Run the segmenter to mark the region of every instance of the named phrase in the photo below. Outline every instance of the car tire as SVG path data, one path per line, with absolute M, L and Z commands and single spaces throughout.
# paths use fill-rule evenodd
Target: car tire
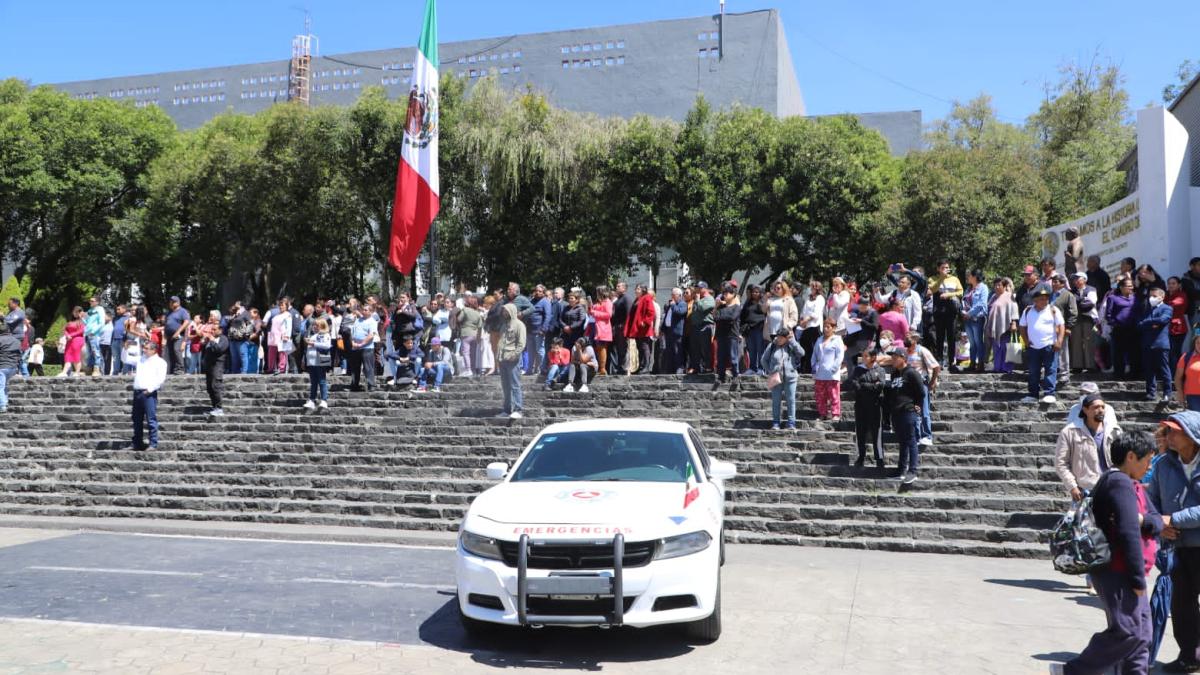
M 720 574 L 718 570 L 718 579 L 713 612 L 706 618 L 686 624 L 686 635 L 689 641 L 701 643 L 711 643 L 719 639 L 722 631 L 721 614 L 721 589 Z
M 463 611 L 460 602 L 456 596 L 455 601 L 455 606 L 458 616 L 459 621 L 466 634 L 470 637 L 483 637 L 494 635 L 500 626 L 492 623 L 472 618 L 466 615 Z

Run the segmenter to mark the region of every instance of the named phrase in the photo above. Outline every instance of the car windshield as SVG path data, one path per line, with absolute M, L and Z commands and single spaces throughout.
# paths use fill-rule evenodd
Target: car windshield
M 676 433 L 633 431 L 582 431 L 564 433 L 546 434 L 540 437 L 515 472 L 511 481 L 608 481 L 686 482 L 692 460 L 683 435 Z

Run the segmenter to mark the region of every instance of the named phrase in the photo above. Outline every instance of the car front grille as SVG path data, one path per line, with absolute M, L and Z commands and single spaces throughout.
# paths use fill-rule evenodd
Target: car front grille
M 552 598 L 541 596 L 528 596 L 527 611 L 531 614 L 554 616 L 604 615 L 614 611 L 614 596 L 603 596 L 596 598 Z M 638 596 L 624 596 L 623 601 L 623 611 L 628 612 Z
M 531 543 L 529 547 L 528 568 L 550 570 L 577 570 L 610 569 L 614 567 L 614 552 L 612 543 L 592 544 Z M 657 545 L 656 541 L 626 542 L 622 560 L 624 568 L 632 568 L 645 566 L 653 559 Z M 515 542 L 503 542 L 499 542 L 505 564 L 511 567 L 517 567 L 519 544 Z

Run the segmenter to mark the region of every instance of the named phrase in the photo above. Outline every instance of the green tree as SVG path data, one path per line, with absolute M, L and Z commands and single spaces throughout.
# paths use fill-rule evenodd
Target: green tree
M 1181 95 L 1188 84 L 1200 74 L 1200 60 L 1194 61 L 1190 59 L 1186 59 L 1180 65 L 1177 70 L 1176 77 L 1176 81 L 1168 84 L 1163 88 L 1162 95 L 1162 102 L 1168 105 L 1172 103 Z
M 1102 66 L 1094 62 L 1086 66 L 1074 64 L 1063 67 L 1059 83 L 1048 88 L 1046 97 L 1038 111 L 1029 118 L 1027 126 L 1038 144 L 1040 172 L 1049 192 L 1046 210 L 1046 223 L 1056 224 L 1090 213 L 1121 198 L 1125 191 L 1124 174 L 1117 169 L 1117 164 L 1134 144 L 1135 135 L 1122 74 L 1115 65 Z
M 20 303 L 24 306 L 24 297 L 21 288 L 20 280 L 14 275 L 10 275 L 3 285 L 0 289 L 0 307 L 5 308 L 2 313 L 7 311 L 7 303 L 10 298 L 17 298 Z

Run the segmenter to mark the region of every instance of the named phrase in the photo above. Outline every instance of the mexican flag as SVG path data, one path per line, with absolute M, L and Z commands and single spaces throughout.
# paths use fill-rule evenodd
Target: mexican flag
M 687 467 L 685 491 L 683 506 L 685 509 L 694 501 L 699 497 L 699 488 L 695 478 L 693 467 L 690 462 Z
M 440 207 L 438 161 L 438 134 L 439 130 L 438 71 L 439 64 L 437 39 L 436 0 L 427 0 L 422 29 L 412 73 L 412 85 L 408 96 L 401 157 L 399 166 L 392 214 L 389 263 L 404 275 L 411 272 Z

